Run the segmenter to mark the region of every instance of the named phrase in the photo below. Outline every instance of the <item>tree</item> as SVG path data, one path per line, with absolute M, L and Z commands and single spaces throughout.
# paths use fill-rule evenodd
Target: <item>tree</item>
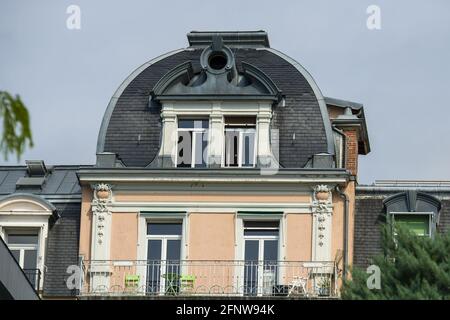
M 3 130 L 0 143 L 0 151 L 4 153 L 4 158 L 7 159 L 9 154 L 16 154 L 18 161 L 27 146 L 32 147 L 33 144 L 28 111 L 17 94 L 15 97 L 5 91 L 0 91 L 0 115 L 3 119 Z
M 433 238 L 417 236 L 401 226 L 396 226 L 394 235 L 392 228 L 387 222 L 382 225 L 382 253 L 374 257 L 372 263 L 380 268 L 381 274 L 381 288 L 370 290 L 367 285 L 367 280 L 370 275 L 363 270 L 356 267 L 352 269 L 352 279 L 344 281 L 341 295 L 343 299 L 450 299 L 450 232 L 443 234 L 436 234 Z

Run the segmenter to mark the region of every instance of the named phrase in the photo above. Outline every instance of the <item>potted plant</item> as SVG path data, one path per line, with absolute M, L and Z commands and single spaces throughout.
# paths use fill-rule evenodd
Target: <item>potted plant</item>
M 320 280 L 319 287 L 319 296 L 330 296 L 331 290 L 331 281 L 328 277 L 324 277 Z

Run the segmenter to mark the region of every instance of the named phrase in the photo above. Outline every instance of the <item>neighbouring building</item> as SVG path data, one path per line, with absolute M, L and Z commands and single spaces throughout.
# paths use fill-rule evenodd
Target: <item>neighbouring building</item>
M 390 214 L 423 235 L 429 235 L 448 226 L 448 205 L 444 200 L 447 191 L 432 187 L 422 189 L 418 186 L 361 186 L 357 184 L 359 156 L 371 152 L 363 106 L 357 103 L 323 96 L 310 74 L 295 60 L 270 47 L 267 33 L 263 31 L 245 32 L 192 32 L 188 34 L 189 46 L 160 56 L 138 67 L 117 89 L 105 111 L 97 142 L 97 162 L 91 166 L 47 166 L 41 161 L 28 161 L 26 166 L 0 167 L 0 233 L 20 266 L 35 275 L 28 277 L 43 298 L 82 298 L 135 296 L 158 297 L 169 295 L 236 296 L 338 297 L 342 278 L 353 264 L 364 266 L 379 249 L 378 216 Z

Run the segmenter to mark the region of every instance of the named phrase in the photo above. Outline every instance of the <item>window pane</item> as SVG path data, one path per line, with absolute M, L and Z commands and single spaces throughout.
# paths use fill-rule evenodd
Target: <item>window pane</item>
M 260 220 L 259 221 L 253 220 L 248 220 L 244 221 L 244 228 L 279 228 L 279 220 L 274 220 L 270 221 Z
M 227 130 L 225 136 L 225 165 L 228 166 L 235 167 L 233 166 L 238 166 L 238 159 L 239 137 L 239 132 L 237 131 L 233 131 Z
M 242 162 L 242 166 L 248 166 L 252 167 L 254 164 L 254 160 L 255 140 L 255 133 L 253 132 L 244 132 L 243 135 L 243 149 Z
M 148 246 L 147 259 L 150 260 L 161 260 L 162 240 L 148 240 Z
M 36 269 L 37 267 L 37 250 L 25 250 L 24 253 L 24 269 Z
M 18 263 L 20 263 L 20 250 L 10 250 L 12 254 Z
M 206 167 L 206 157 L 207 155 L 205 151 L 206 149 L 207 144 L 206 137 L 207 137 L 206 133 L 199 132 L 195 132 L 195 162 L 195 167 Z
M 245 243 L 245 261 L 257 261 L 259 258 L 259 240 L 246 240 Z
M 207 129 L 209 126 L 209 120 L 205 119 L 194 119 L 196 120 L 190 119 L 180 119 L 178 122 L 178 128 L 189 129 L 197 128 L 198 129 L 202 129 L 200 128 Z
M 181 235 L 182 233 L 182 224 L 180 223 L 148 223 L 147 226 L 147 234 L 150 235 Z
M 181 240 L 167 240 L 167 260 L 174 262 L 178 262 L 180 260 L 181 254 L 180 255 L 181 247 Z
M 8 244 L 38 244 L 38 238 L 37 234 L 8 234 L 7 239 L 8 237 Z
M 269 229 L 245 229 L 244 231 L 244 235 L 247 236 L 278 236 L 279 232 L 279 230 Z
M 278 241 L 276 240 L 264 240 L 264 261 L 269 262 L 273 262 L 278 260 Z
M 192 155 L 192 132 L 188 131 L 181 131 L 179 132 L 178 133 L 178 144 L 177 146 L 178 150 L 177 163 L 177 167 L 191 167 Z
M 408 230 L 419 236 L 425 236 L 429 235 L 429 215 L 411 214 L 412 215 L 402 214 L 397 214 L 394 218 L 396 224 L 403 226 Z

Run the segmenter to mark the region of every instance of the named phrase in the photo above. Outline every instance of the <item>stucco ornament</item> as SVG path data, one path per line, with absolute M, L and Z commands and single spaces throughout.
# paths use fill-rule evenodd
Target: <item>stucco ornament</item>
M 95 229 L 96 238 L 96 242 L 101 246 L 103 242 L 103 238 L 105 234 L 105 229 L 106 217 L 112 213 L 109 210 L 108 206 L 111 201 L 111 185 L 103 183 L 94 185 L 94 198 L 92 202 L 92 212 L 95 219 L 96 231 Z
M 313 251 L 314 259 L 320 261 L 326 261 L 330 259 L 331 241 L 331 230 L 332 208 L 332 203 L 331 188 L 326 185 L 317 185 L 314 189 L 313 201 L 312 204 L 313 222 L 314 246 Z

